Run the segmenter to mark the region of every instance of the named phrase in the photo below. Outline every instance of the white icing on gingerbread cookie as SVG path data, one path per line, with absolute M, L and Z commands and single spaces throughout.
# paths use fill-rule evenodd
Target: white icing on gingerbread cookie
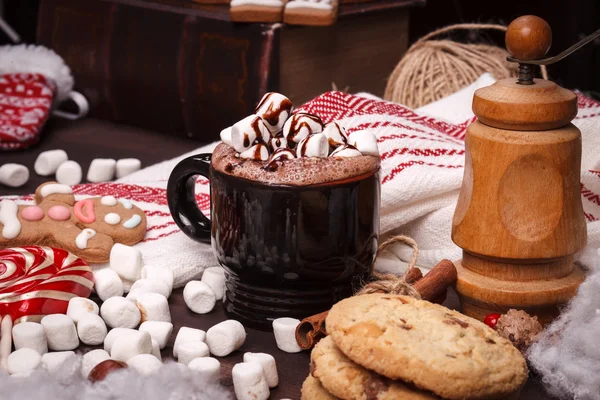
M 123 227 L 131 229 L 136 227 L 141 223 L 142 219 L 138 214 L 135 214 L 129 219 L 123 223 Z
M 17 216 L 18 212 L 18 206 L 14 201 L 10 200 L 5 200 L 0 203 L 0 223 L 3 223 L 2 236 L 6 239 L 12 239 L 18 236 L 21 230 L 21 224 Z
M 334 8 L 330 0 L 320 0 L 314 1 L 298 0 L 294 0 L 286 3 L 286 9 L 307 8 L 330 10 Z
M 72 194 L 72 189 L 70 186 L 61 184 L 48 184 L 43 186 L 40 190 L 40 195 L 43 197 L 47 197 L 48 195 L 55 194 Z
M 118 224 L 121 220 L 121 218 L 118 214 L 114 213 L 109 213 L 105 215 L 104 220 L 107 224 L 114 225 Z
M 117 199 L 113 196 L 103 196 L 100 201 L 102 205 L 111 206 L 115 206 L 117 203 Z
M 75 240 L 75 242 L 76 246 L 80 249 L 85 249 L 87 248 L 88 240 L 92 238 L 96 235 L 96 231 L 90 228 L 86 228 L 81 231 L 77 236 Z
M 131 209 L 133 206 L 131 202 L 129 200 L 125 199 L 119 199 L 118 202 L 122 204 L 126 209 Z

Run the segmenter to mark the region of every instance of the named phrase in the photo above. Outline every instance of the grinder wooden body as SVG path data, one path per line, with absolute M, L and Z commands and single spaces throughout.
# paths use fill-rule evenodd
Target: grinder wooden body
M 574 254 L 586 246 L 587 234 L 580 192 L 581 132 L 569 122 L 577 115 L 576 95 L 546 80 L 535 80 L 535 84 L 529 86 L 518 84 L 515 79 L 507 79 L 485 88 L 479 89 L 474 95 L 473 110 L 478 119 L 468 127 L 466 137 L 466 153 L 464 178 L 452 225 L 452 239 L 463 251 L 463 259 L 457 263 L 458 275 L 456 289 L 462 302 L 463 312 L 480 320 L 490 313 L 503 313 L 512 308 L 523 309 L 533 315 L 537 315 L 542 323 L 549 322 L 558 312 L 558 306 L 568 301 L 575 293 L 584 276 L 580 268 L 572 262 Z

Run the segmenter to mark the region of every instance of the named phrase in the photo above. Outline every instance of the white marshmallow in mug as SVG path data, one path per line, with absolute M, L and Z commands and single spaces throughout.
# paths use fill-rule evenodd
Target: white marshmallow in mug
M 133 328 L 137 327 L 141 319 L 141 315 L 140 311 L 136 305 L 130 301 L 122 297 L 111 297 L 104 302 L 101 307 L 100 310 L 101 315 L 107 325 L 112 328 Z
M 137 331 L 136 334 L 119 335 L 114 341 L 111 348 L 111 358 L 118 361 L 126 362 L 133 357 L 139 354 L 152 354 L 152 340 L 150 334 L 147 332 L 141 332 Z
M 155 357 L 157 359 L 162 362 L 162 357 L 160 349 L 160 345 L 158 343 L 155 339 L 151 339 L 152 345 L 152 350 L 151 355 Z
M 283 149 L 287 148 L 288 143 L 286 138 L 282 137 L 272 137 L 269 143 L 271 150 L 275 151 L 278 149 Z
M 70 160 L 61 164 L 58 168 L 56 172 L 56 181 L 61 184 L 70 185 L 75 185 L 79 184 L 82 180 L 82 169 L 80 165 L 74 161 Z
M 14 342 L 15 349 L 28 348 L 32 349 L 41 355 L 47 353 L 48 349 L 46 337 L 44 330 L 41 324 L 33 322 L 23 322 L 13 326 L 12 330 L 13 344 Z
M 150 375 L 157 372 L 163 365 L 161 361 L 155 357 L 149 354 L 141 354 L 133 357 L 127 361 L 128 367 L 133 368 L 142 375 Z
M 295 318 L 283 317 L 274 320 L 272 324 L 277 347 L 281 350 L 288 353 L 296 353 L 302 351 L 296 340 L 295 332 L 297 327 L 301 321 Z
M 238 153 L 242 153 L 253 146 L 256 140 L 260 142 L 268 143 L 270 138 L 270 134 L 268 129 L 263 120 L 258 115 L 250 115 L 233 125 L 231 130 L 232 142 L 234 148 Z
M 104 350 L 100 349 L 96 349 L 91 351 L 84 354 L 82 358 L 81 373 L 84 378 L 87 378 L 94 367 L 104 361 L 110 359 L 109 353 Z
M 284 124 L 291 114 L 293 106 L 292 102 L 285 96 L 279 93 L 269 92 L 263 96 L 256 108 L 255 114 L 261 117 L 265 121 L 266 125 L 271 133 L 275 134 L 283 128 Z
M 204 342 L 206 338 L 206 332 L 202 330 L 194 328 L 185 327 L 181 327 L 178 332 L 173 346 L 173 357 L 178 358 L 178 349 L 180 345 L 187 342 L 194 341 Z
M 189 362 L 196 358 L 201 357 L 208 357 L 210 354 L 208 345 L 206 343 L 198 341 L 189 341 L 191 342 L 186 342 L 180 345 L 178 349 L 178 362 L 183 364 L 187 366 Z
M 368 155 L 377 156 L 379 155 L 377 140 L 376 136 L 372 133 L 368 131 L 356 131 L 350 135 L 349 141 L 348 143 L 352 145 L 359 151 L 364 155 Z
M 248 352 L 244 354 L 243 359 L 244 362 L 254 362 L 258 363 L 263 367 L 263 371 L 268 385 L 271 389 L 277 386 L 279 381 L 278 378 L 278 374 L 275 360 L 273 356 L 269 354 L 265 353 L 254 353 Z
M 117 296 L 119 297 L 123 295 L 124 291 L 124 286 L 122 281 L 116 271 L 110 268 L 105 268 L 93 271 L 94 281 L 94 289 L 101 300 L 105 301 L 110 298 Z
M 7 163 L 0 166 L 0 184 L 11 187 L 19 187 L 24 185 L 28 180 L 30 175 L 29 170 L 26 166 L 20 164 L 12 163 Z
M 57 170 L 60 165 L 68 160 L 68 154 L 63 150 L 57 149 L 55 150 L 45 151 L 40 153 L 36 159 L 34 165 L 34 169 L 37 174 L 41 176 L 48 176 L 54 174 Z
M 170 294 L 170 289 L 167 283 L 161 280 L 155 279 L 140 279 L 135 281 L 131 287 L 129 293 L 126 298 L 131 301 L 135 302 L 140 294 L 147 293 L 157 293 L 162 295 L 168 298 Z
M 331 147 L 337 147 L 341 145 L 344 145 L 348 143 L 348 137 L 346 132 L 344 128 L 340 126 L 337 122 L 331 122 L 324 127 L 323 133 L 328 139 L 329 143 Z
M 260 161 L 266 161 L 269 157 L 269 151 L 267 145 L 261 143 L 257 143 L 257 144 L 244 151 L 240 153 L 240 158 L 245 159 L 250 159 Z
M 267 400 L 270 395 L 269 387 L 264 374 L 263 368 L 259 363 L 251 362 L 245 362 L 234 365 L 232 372 L 232 379 L 237 400 Z
M 207 343 L 211 353 L 219 357 L 223 357 L 230 354 L 241 347 L 245 341 L 246 337 L 246 333 L 242 324 L 235 320 L 226 320 L 210 328 L 206 333 L 206 343 Z
M 296 157 L 295 153 L 291 150 L 286 148 L 281 148 L 276 150 L 270 155 L 270 156 L 267 162 L 267 168 L 271 168 L 275 167 L 277 162 L 296 158 Z
M 141 271 L 141 278 L 143 279 L 158 280 L 164 283 L 168 286 L 169 290 L 169 296 L 171 293 L 173 288 L 174 278 L 173 270 L 167 267 L 162 267 L 150 265 L 145 265 Z
M 92 161 L 88 170 L 87 176 L 87 180 L 94 183 L 101 182 L 111 181 L 114 177 L 116 168 L 116 160 L 112 159 L 98 158 Z
M 13 374 L 32 371 L 38 367 L 41 363 L 41 355 L 34 350 L 29 348 L 21 348 L 11 353 L 8 357 L 7 361 L 8 373 Z
M 132 173 L 138 171 L 141 167 L 141 160 L 134 158 L 127 158 L 123 159 L 119 159 L 116 163 L 115 170 L 116 174 L 116 178 L 119 179 Z
M 164 295 L 156 293 L 142 293 L 137 296 L 136 305 L 141 314 L 141 322 L 150 321 L 158 321 L 171 322 L 171 315 L 167 299 Z
M 330 157 L 346 158 L 353 157 L 361 156 L 362 155 L 354 146 L 350 145 L 342 145 L 338 147 L 330 154 Z
M 108 333 L 104 340 L 104 350 L 110 353 L 114 342 L 117 338 L 121 336 L 132 335 L 136 335 L 138 331 L 134 329 L 130 328 L 112 328 Z
M 171 334 L 173 330 L 173 324 L 169 322 L 161 321 L 145 321 L 139 326 L 139 331 L 144 332 L 148 332 L 153 340 L 156 340 L 158 345 L 160 349 L 164 349 Z
M 64 314 L 51 314 L 42 318 L 41 323 L 44 329 L 49 349 L 57 351 L 72 350 L 76 349 L 79 345 L 79 340 L 73 320 Z
M 300 112 L 295 114 L 284 123 L 283 130 L 283 136 L 289 142 L 298 143 L 310 135 L 320 133 L 323 131 L 323 124 L 320 118 L 316 115 Z
M 309 136 L 304 139 L 297 145 L 296 150 L 296 155 L 298 158 L 303 157 L 318 157 L 323 158 L 328 156 L 329 152 L 329 144 L 326 136 L 321 133 L 317 133 Z
M 130 281 L 135 281 L 140 278 L 141 270 L 143 267 L 143 257 L 141 251 L 136 248 L 122 244 L 116 242 L 111 249 L 110 256 L 110 267 L 117 272 L 117 273 L 122 279 Z
M 190 370 L 194 371 L 199 378 L 207 382 L 217 381 L 220 376 L 220 362 L 216 359 L 212 357 L 199 357 L 190 361 L 187 366 L 188 366 Z
M 51 352 L 43 354 L 41 360 L 42 365 L 48 372 L 52 374 L 58 371 L 67 360 L 76 356 L 73 351 L 61 351 L 59 352 Z
M 216 295 L 207 283 L 200 281 L 190 281 L 184 286 L 183 297 L 185 302 L 189 309 L 194 312 L 200 314 L 205 314 L 209 312 L 214 308 L 216 301 Z
M 99 315 L 88 313 L 87 315 L 80 318 L 77 327 L 78 336 L 81 342 L 88 345 L 98 345 L 103 343 L 107 334 L 107 328 L 105 322 Z
M 232 128 L 231 126 L 224 129 L 220 132 L 220 138 L 222 142 L 230 146 L 231 147 L 233 147 L 232 136 Z
M 81 318 L 90 314 L 99 315 L 99 306 L 93 301 L 87 298 L 81 297 L 74 297 L 69 300 L 66 315 L 72 319 L 75 324 L 77 324 Z
M 221 300 L 223 299 L 226 287 L 225 282 L 225 275 L 224 268 L 219 266 L 217 267 L 210 267 L 205 269 L 202 275 L 201 281 L 207 284 L 212 290 L 215 296 L 216 300 Z

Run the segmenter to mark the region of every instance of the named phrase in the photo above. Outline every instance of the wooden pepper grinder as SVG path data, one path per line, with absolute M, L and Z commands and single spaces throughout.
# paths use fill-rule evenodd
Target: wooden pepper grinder
M 478 119 L 467 128 L 464 178 L 453 220 L 452 239 L 463 251 L 463 259 L 456 263 L 458 278 L 456 286 L 465 313 L 481 320 L 489 313 L 503 313 L 512 308 L 522 309 L 539 318 L 542 323 L 548 323 L 558 312 L 558 306 L 566 302 L 575 294 L 585 275 L 574 262 L 574 254 L 585 247 L 587 240 L 586 226 L 580 193 L 581 133 L 571 122 L 578 112 L 576 95 L 550 81 L 533 78 L 533 64 L 549 64 L 563 58 L 586 43 L 581 42 L 554 58 L 541 59 L 550 48 L 552 37 L 551 29 L 544 20 L 534 16 L 525 16 L 512 21 L 506 33 L 506 46 L 510 54 L 509 61 L 519 62 L 519 79 L 505 79 L 474 92 L 473 110 Z

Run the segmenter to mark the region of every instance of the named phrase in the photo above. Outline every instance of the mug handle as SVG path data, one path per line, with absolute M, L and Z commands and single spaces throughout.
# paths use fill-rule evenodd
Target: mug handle
M 178 163 L 173 170 L 169 178 L 167 188 L 167 197 L 169 209 L 174 220 L 181 230 L 189 237 L 199 242 L 206 243 L 210 243 L 211 239 L 211 221 L 199 210 L 195 196 L 195 190 L 196 178 L 199 174 L 208 179 L 209 175 L 210 163 L 212 155 L 207 153 L 195 155 L 187 158 Z

